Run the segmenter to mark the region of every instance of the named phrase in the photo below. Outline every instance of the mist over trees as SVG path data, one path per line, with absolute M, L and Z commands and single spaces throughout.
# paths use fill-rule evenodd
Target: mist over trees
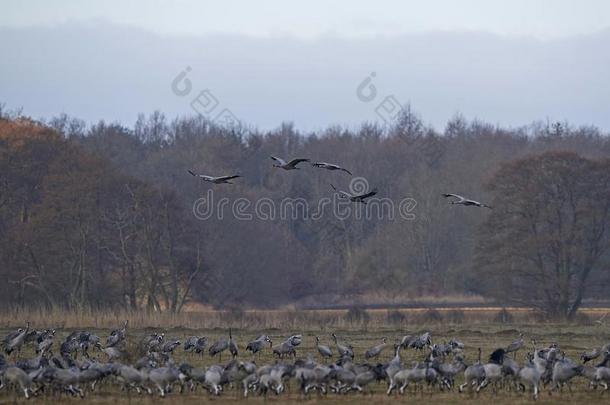
M 287 122 L 268 132 L 239 127 L 224 129 L 200 117 L 167 118 L 160 112 L 140 117 L 132 129 L 103 121 L 91 126 L 68 116 L 55 117 L 44 125 L 24 118 L 3 118 L 0 122 L 0 282 L 0 304 L 6 306 L 114 307 L 178 312 L 191 300 L 221 307 L 245 306 L 270 307 L 297 302 L 329 304 L 343 297 L 372 293 L 385 298 L 454 295 L 480 295 L 500 302 L 533 305 L 553 316 L 571 316 L 585 299 L 605 299 L 610 285 L 609 264 L 610 138 L 593 127 L 537 124 L 512 130 L 455 116 L 441 132 L 427 127 L 419 117 L 409 110 L 389 128 L 367 123 L 356 129 L 333 127 L 314 133 L 299 133 Z M 224 217 L 196 218 L 193 204 L 212 189 L 214 198 L 268 200 L 279 206 L 283 197 L 302 198 L 312 208 L 323 198 L 333 196 L 329 183 L 347 189 L 351 176 L 308 167 L 289 173 L 271 167 L 270 155 L 307 158 L 341 164 L 379 190 L 379 196 L 397 202 L 406 197 L 416 200 L 413 219 L 337 217 L 327 210 L 318 218 L 237 219 L 226 210 Z M 450 205 L 441 195 L 449 191 L 491 203 L 493 211 Z M 187 169 L 211 175 L 242 174 L 233 185 L 211 185 L 189 175 Z

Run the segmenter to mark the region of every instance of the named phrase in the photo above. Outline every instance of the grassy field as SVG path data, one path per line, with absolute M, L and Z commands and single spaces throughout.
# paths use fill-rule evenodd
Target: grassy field
M 253 358 L 245 350 L 246 343 L 262 332 L 268 333 L 276 344 L 291 334 L 300 332 L 304 337 L 303 344 L 297 349 L 298 357 L 305 357 L 309 354 L 317 356 L 314 337 L 318 335 L 324 344 L 331 344 L 330 332 L 335 332 L 339 338 L 352 344 L 355 349 L 356 361 L 364 361 L 363 352 L 379 342 L 382 337 L 387 337 L 389 342 L 396 342 L 404 335 L 431 331 L 434 342 L 443 342 L 455 336 L 466 344 L 465 352 L 468 363 L 475 359 L 477 348 L 481 347 L 485 357 L 497 347 L 504 347 L 516 338 L 519 332 L 523 332 L 528 342 L 533 338 L 542 346 L 556 341 L 567 355 L 577 360 L 580 352 L 610 342 L 610 327 L 606 325 L 587 324 L 517 323 L 511 324 L 434 322 L 429 324 L 405 325 L 399 327 L 369 320 L 366 325 L 346 322 L 343 328 L 302 319 L 302 327 L 295 321 L 282 329 L 274 325 L 260 329 L 249 325 L 245 328 L 233 328 L 233 335 L 240 348 L 240 358 L 246 360 Z M 271 403 L 286 404 L 321 401 L 331 404 L 389 403 L 399 401 L 416 401 L 420 403 L 483 403 L 510 404 L 532 402 L 529 394 L 502 391 L 494 396 L 490 390 L 477 395 L 461 394 L 454 392 L 409 393 L 403 397 L 387 397 L 384 392 L 385 384 L 372 384 L 367 395 L 351 393 L 346 396 L 329 395 L 321 397 L 314 393 L 305 398 L 297 392 L 296 385 L 293 381 L 287 392 L 280 396 L 270 395 L 266 398 L 253 396 L 247 399 L 248 403 Z M 228 329 L 219 327 L 207 328 L 198 327 L 191 321 L 188 328 L 170 325 L 163 326 L 150 319 L 154 327 L 144 327 L 131 317 L 129 322 L 137 324 L 128 329 L 128 342 L 132 358 L 125 360 L 130 361 L 136 358 L 136 344 L 142 336 L 152 332 L 165 332 L 167 339 L 181 339 L 194 335 L 205 335 L 213 342 L 220 337 L 228 335 Z M 585 379 L 578 378 L 573 386 L 573 393 L 549 394 L 545 392 L 540 397 L 539 403 L 584 403 L 591 402 L 610 403 L 610 395 L 600 396 L 600 391 L 588 391 Z M 121 392 L 113 384 L 104 384 L 94 393 L 87 396 L 86 401 L 93 403 L 159 403 L 160 398 Z M 196 403 L 207 401 L 220 404 L 224 403 L 245 402 L 235 390 L 227 390 L 219 397 L 213 397 L 199 390 L 195 393 L 182 394 L 172 393 L 164 400 L 173 403 Z M 80 324 L 68 316 L 64 325 L 70 325 L 58 330 L 59 339 L 63 339 L 75 327 L 91 329 L 105 341 L 110 328 L 119 326 L 119 320 L 82 318 Z M 174 355 L 176 362 L 186 361 L 196 366 L 208 366 L 220 361 L 209 357 L 184 353 L 180 347 Z M 39 403 L 64 402 L 83 402 L 78 398 L 43 396 L 32 400 Z M 17 317 L 5 317 L 1 318 L 0 335 L 4 335 L 19 322 Z M 31 327 L 42 328 L 63 325 L 55 319 L 34 319 Z M 0 403 L 16 403 L 25 401 L 19 396 L 2 390 L 0 394 Z M 403 363 L 422 359 L 423 355 L 412 350 L 402 351 Z M 276 361 L 267 349 L 256 361 L 259 365 Z M 380 361 L 388 361 L 393 355 L 389 348 L 382 355 Z M 523 361 L 526 352 L 519 352 L 518 361 Z M 92 355 L 103 359 L 99 352 L 93 350 Z M 222 357 L 223 362 L 230 360 L 228 354 Z M 31 351 L 21 354 L 25 357 L 33 355 Z

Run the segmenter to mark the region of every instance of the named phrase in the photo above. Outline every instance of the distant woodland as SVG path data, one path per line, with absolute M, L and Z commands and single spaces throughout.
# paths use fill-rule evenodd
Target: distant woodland
M 357 128 L 330 127 L 317 133 L 300 133 L 288 122 L 269 132 L 239 127 L 221 127 L 200 117 L 166 118 L 160 111 L 139 118 L 132 128 L 102 121 L 94 125 L 63 115 L 43 123 L 3 111 L 0 123 L 0 306 L 10 307 L 114 308 L 179 312 L 193 301 L 225 309 L 237 306 L 267 308 L 302 302 L 331 303 L 340 298 L 373 293 L 380 297 L 479 296 L 500 303 L 533 306 L 552 317 L 572 317 L 585 300 L 607 299 L 610 286 L 610 136 L 594 127 L 573 127 L 566 123 L 540 123 L 509 129 L 455 116 L 442 131 L 427 127 L 418 115 L 408 110 L 390 127 L 366 123 Z M 302 198 L 314 207 L 320 198 L 332 196 L 331 183 L 346 190 L 352 176 L 302 165 L 302 170 L 288 171 L 273 168 L 269 155 L 337 163 L 367 180 L 383 197 L 397 202 L 406 197 L 416 200 L 413 219 L 338 218 L 329 212 L 319 218 L 241 220 L 228 215 L 201 220 L 193 214 L 194 202 L 212 189 L 215 198 L 281 201 L 285 197 Z M 214 176 L 240 173 L 232 185 L 212 185 L 188 174 L 187 169 Z M 451 205 L 442 193 L 457 193 L 491 205 L 493 209 Z

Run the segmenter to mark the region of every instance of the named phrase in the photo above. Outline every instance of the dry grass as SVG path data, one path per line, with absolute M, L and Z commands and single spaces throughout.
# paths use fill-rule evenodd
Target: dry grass
M 444 304 L 458 304 L 462 306 L 470 306 L 484 304 L 488 302 L 483 296 L 452 294 L 438 295 L 430 295 L 410 294 L 406 292 L 392 293 L 382 290 L 373 290 L 358 294 L 326 294 L 309 296 L 302 299 L 295 303 L 298 308 L 309 308 L 319 306 L 321 302 L 332 303 L 335 305 L 351 305 L 372 307 L 380 305 L 392 306 L 396 305 L 399 306 L 404 303 L 419 304 L 423 306 L 431 304 L 435 305 Z M 295 309 L 294 304 L 286 309 Z
M 539 324 L 545 321 L 533 310 L 522 308 L 508 308 L 504 309 L 496 307 L 480 308 L 440 308 L 433 309 L 400 309 L 302 310 L 237 310 L 221 311 L 215 310 L 189 311 L 178 314 L 151 312 L 101 311 L 69 311 L 58 309 L 17 309 L 0 311 L 0 327 L 9 328 L 22 326 L 27 320 L 38 328 L 52 327 L 69 328 L 113 328 L 127 320 L 132 328 L 174 328 L 207 329 L 231 328 L 242 329 L 316 329 L 377 330 L 389 328 L 399 328 L 411 325 L 430 327 L 437 325 L 480 325 L 500 323 L 502 319 L 508 319 L 508 323 L 527 324 Z M 583 310 L 573 323 L 580 325 L 595 325 L 594 320 L 610 311 L 607 307 Z

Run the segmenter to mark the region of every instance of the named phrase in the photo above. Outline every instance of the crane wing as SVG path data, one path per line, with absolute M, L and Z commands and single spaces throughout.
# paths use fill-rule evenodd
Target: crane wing
M 299 163 L 304 162 L 309 162 L 310 160 L 311 159 L 295 158 L 297 159 L 293 159 L 287 164 L 290 166 L 295 166 Z
M 365 199 L 373 196 L 377 194 L 379 192 L 375 189 L 367 193 L 357 196 L 360 199 Z
M 217 177 L 216 180 L 227 181 L 225 180 L 230 180 L 232 179 L 242 177 L 239 175 L 232 175 L 228 176 L 225 176 Z
M 450 193 L 446 193 L 442 195 L 446 198 L 450 198 L 451 197 L 456 198 L 461 201 L 465 201 L 466 200 L 463 196 L 456 194 Z
M 210 180 L 214 178 L 206 175 L 201 174 L 197 174 L 193 172 L 190 170 L 187 171 L 193 176 L 198 177 L 205 180 Z
M 283 159 L 278 157 L 272 156 L 270 156 L 271 159 L 277 162 L 281 165 L 285 165 L 286 163 Z
M 350 198 L 353 196 L 345 191 L 339 190 L 332 184 L 330 184 L 333 190 L 341 196 L 343 197 Z

